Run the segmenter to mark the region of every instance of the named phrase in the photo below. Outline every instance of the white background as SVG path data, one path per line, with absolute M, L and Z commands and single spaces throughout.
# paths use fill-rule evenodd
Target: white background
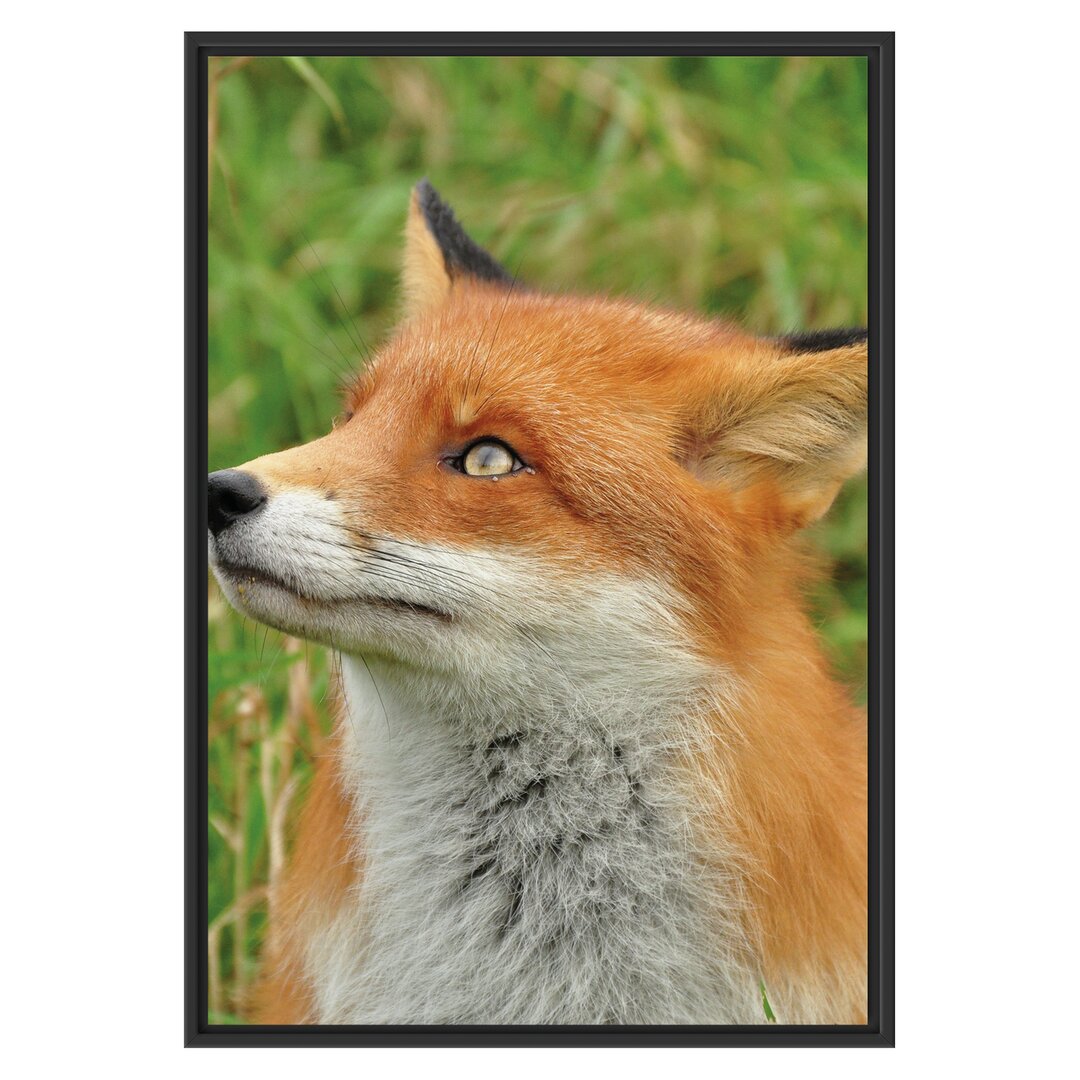
M 518 6 L 409 3 L 391 10 L 359 4 L 221 3 L 50 6 L 47 16 L 8 15 L 0 73 L 4 99 L 2 433 L 6 471 L 1 780 L 6 874 L 2 930 L 5 1055 L 17 1075 L 289 1077 L 299 1070 L 423 1069 L 542 1076 L 550 1067 L 646 1076 L 675 1070 L 771 1076 L 1059 1075 L 1075 1011 L 1075 684 L 1077 308 L 1074 39 L 1062 21 L 1066 7 L 1031 1 L 995 20 L 989 7 L 906 3 L 705 7 L 667 0 L 660 14 L 547 0 L 540 15 Z M 897 29 L 897 729 L 897 1048 L 892 1050 L 520 1051 L 182 1050 L 182 31 L 186 29 L 674 30 L 693 27 L 734 30 Z

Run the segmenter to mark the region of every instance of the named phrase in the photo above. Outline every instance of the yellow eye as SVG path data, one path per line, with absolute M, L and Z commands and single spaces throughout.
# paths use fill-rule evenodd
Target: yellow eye
M 460 470 L 468 476 L 489 477 L 507 475 L 521 469 L 521 464 L 512 452 L 504 444 L 494 441 L 489 440 L 476 443 L 468 449 L 460 460 Z

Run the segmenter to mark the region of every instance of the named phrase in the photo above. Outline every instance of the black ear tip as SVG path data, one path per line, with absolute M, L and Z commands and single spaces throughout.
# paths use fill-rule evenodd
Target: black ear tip
M 501 282 L 508 282 L 512 280 L 504 268 L 466 234 L 449 206 L 425 176 L 414 187 L 418 207 L 428 229 L 438 245 L 443 256 L 447 271 L 452 277 L 463 274 L 482 280 Z
M 428 228 L 437 239 L 441 239 L 441 233 L 449 226 L 456 226 L 457 222 L 452 210 L 425 176 L 414 187 L 419 209 Z
M 868 338 L 868 330 L 864 327 L 855 327 L 851 328 L 838 328 L 797 333 L 777 338 L 778 342 L 790 353 L 810 353 L 827 351 L 847 346 L 866 342 Z
M 414 190 L 418 204 L 426 220 L 430 223 L 441 215 L 450 211 L 449 207 L 426 177 L 424 177 L 414 185 Z

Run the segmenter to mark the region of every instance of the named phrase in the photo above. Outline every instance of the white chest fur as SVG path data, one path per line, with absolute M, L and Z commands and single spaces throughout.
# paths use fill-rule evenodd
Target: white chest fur
M 347 706 L 347 768 L 357 806 L 356 827 L 364 864 L 363 885 L 350 908 L 309 947 L 309 970 L 314 978 L 319 1022 L 335 1023 L 756 1023 L 761 1019 L 754 973 L 747 966 L 733 887 L 697 849 L 691 801 L 677 775 L 678 740 L 664 734 L 666 725 L 630 687 L 624 697 L 607 688 L 604 702 L 576 700 L 531 713 L 512 707 L 487 727 L 450 710 L 422 712 L 418 696 L 397 690 L 392 672 L 345 658 L 343 669 Z

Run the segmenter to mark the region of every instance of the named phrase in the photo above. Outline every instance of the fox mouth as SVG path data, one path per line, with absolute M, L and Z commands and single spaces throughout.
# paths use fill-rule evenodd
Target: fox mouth
M 215 560 L 214 570 L 228 581 L 241 596 L 248 585 L 264 586 L 284 593 L 308 605 L 325 608 L 330 608 L 362 604 L 387 610 L 408 613 L 437 619 L 443 622 L 452 622 L 456 619 L 453 614 L 439 608 L 412 600 L 381 594 L 364 594 L 331 598 L 317 597 L 309 594 L 260 568 L 246 564 L 226 562 L 220 559 Z

